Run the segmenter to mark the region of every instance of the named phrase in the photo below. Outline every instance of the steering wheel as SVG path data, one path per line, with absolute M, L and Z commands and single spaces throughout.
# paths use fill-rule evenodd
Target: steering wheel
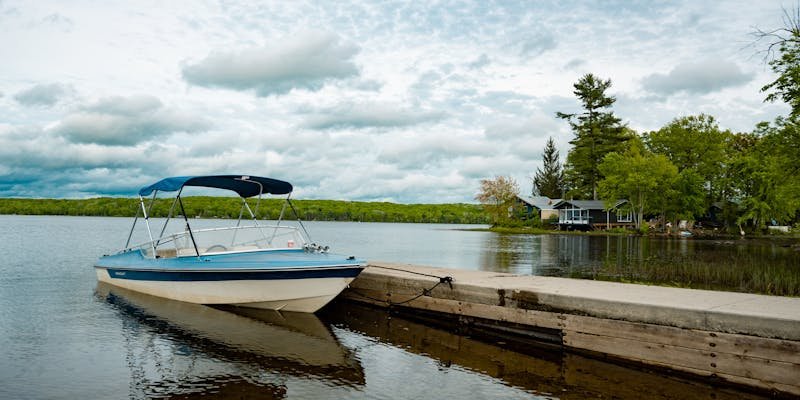
M 226 251 L 229 249 L 225 246 L 220 244 L 216 244 L 211 246 L 206 249 L 206 252 L 215 252 Z

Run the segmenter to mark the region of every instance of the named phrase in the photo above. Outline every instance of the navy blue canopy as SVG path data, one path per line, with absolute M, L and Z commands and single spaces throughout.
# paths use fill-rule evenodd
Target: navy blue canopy
M 140 196 L 149 196 L 154 190 L 163 191 L 176 191 L 185 186 L 195 186 L 226 189 L 234 191 L 242 197 L 252 197 L 260 193 L 267 194 L 287 194 L 291 192 L 293 188 L 291 184 L 287 182 L 270 178 L 254 176 L 240 175 L 218 175 L 214 176 L 191 176 L 171 177 L 163 179 L 151 185 L 142 188 L 138 191 Z

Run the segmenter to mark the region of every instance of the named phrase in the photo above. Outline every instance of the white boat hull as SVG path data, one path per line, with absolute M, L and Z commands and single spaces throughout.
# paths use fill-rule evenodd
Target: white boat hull
M 146 294 L 190 303 L 211 305 L 216 304 L 224 304 L 263 309 L 313 313 L 320 309 L 338 295 L 354 278 L 336 277 L 293 279 L 208 281 L 153 281 L 112 278 L 106 268 L 96 267 L 98 281 Z

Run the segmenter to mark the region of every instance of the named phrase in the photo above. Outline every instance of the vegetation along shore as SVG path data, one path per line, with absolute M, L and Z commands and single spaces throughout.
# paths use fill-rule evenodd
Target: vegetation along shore
M 329 200 L 291 200 L 303 220 L 330 221 L 387 222 L 416 223 L 486 224 L 490 220 L 480 205 L 459 203 L 443 204 L 400 204 L 385 202 L 368 202 Z M 108 216 L 131 217 L 135 215 L 139 206 L 138 199 L 130 198 L 104 198 L 85 199 L 40 199 L 0 198 L 0 214 L 96 216 Z M 184 203 L 188 218 L 238 218 L 242 200 L 237 198 L 198 196 L 188 198 Z M 277 219 L 280 215 L 282 200 L 272 199 L 262 199 L 260 207 L 255 211 L 255 200 L 249 201 L 259 219 Z M 151 215 L 155 217 L 167 217 L 171 203 L 171 199 L 158 199 L 153 207 Z M 293 213 L 287 212 L 284 217 L 293 218 Z

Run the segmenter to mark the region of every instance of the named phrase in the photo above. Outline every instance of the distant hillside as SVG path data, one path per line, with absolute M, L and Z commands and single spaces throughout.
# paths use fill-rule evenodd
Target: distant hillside
M 384 202 L 367 202 L 324 200 L 291 200 L 303 220 L 382 222 L 451 223 L 488 223 L 488 219 L 480 205 L 458 203 L 454 204 L 399 204 Z M 97 198 L 76 200 L 70 199 L 27 199 L 5 198 L 0 200 L 0 214 L 98 216 L 111 216 L 132 217 L 136 214 L 139 199 L 129 198 Z M 199 196 L 182 198 L 188 217 L 219 218 L 238 218 L 242 200 L 231 197 L 218 197 Z M 263 199 L 257 212 L 259 219 L 278 219 L 284 201 L 280 199 Z M 158 199 L 153 207 L 151 215 L 157 217 L 166 217 L 173 199 Z M 287 206 L 285 218 L 293 219 L 293 215 Z M 255 212 L 256 201 L 252 199 L 247 202 Z

